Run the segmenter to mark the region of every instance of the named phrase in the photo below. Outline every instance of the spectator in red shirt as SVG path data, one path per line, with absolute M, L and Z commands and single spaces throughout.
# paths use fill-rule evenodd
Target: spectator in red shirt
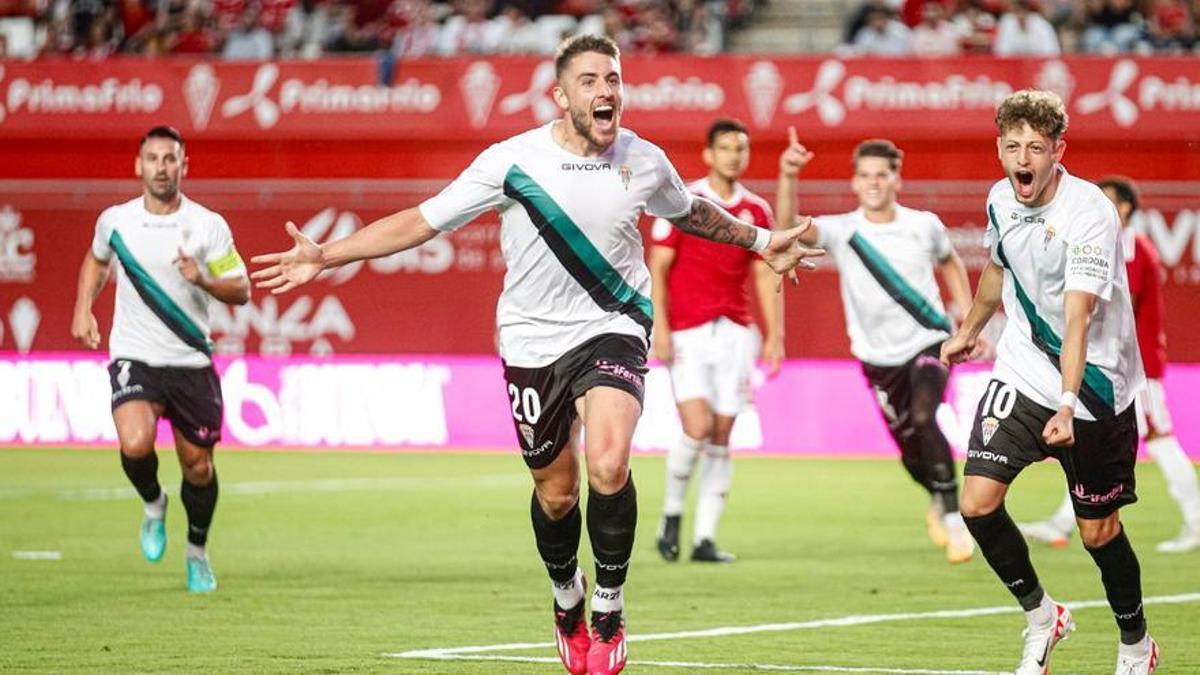
M 1147 32 L 1154 47 L 1159 50 L 1172 50 L 1191 49 L 1195 43 L 1195 27 L 1188 6 L 1181 0 L 1153 0 L 1150 13 L 1150 20 Z
M 216 29 L 220 35 L 226 35 L 238 25 L 241 18 L 248 8 L 248 0 L 211 0 L 212 14 L 216 21 Z M 127 3 L 135 0 L 122 0 Z
M 117 10 L 124 37 L 124 45 L 127 50 L 140 44 L 146 36 L 147 32 L 153 29 L 155 14 L 152 7 L 142 0 L 120 0 Z
M 273 35 L 278 36 L 283 32 L 289 14 L 297 4 L 297 0 L 259 0 L 260 13 L 259 24 Z
M 215 32 L 207 26 L 208 17 L 203 14 L 200 6 L 190 6 L 183 15 L 182 22 L 179 32 L 175 35 L 170 48 L 170 53 L 181 54 L 196 54 L 211 53 L 215 51 L 219 43 L 219 39 Z

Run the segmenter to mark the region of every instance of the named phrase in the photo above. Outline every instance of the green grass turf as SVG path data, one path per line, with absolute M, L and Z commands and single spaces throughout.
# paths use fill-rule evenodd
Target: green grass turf
M 210 545 L 220 590 L 206 598 L 186 594 L 183 556 L 184 512 L 177 498 L 179 470 L 171 454 L 163 453 L 160 474 L 171 495 L 168 553 L 157 566 L 142 561 L 136 539 L 141 508 L 135 497 L 85 489 L 127 489 L 115 451 L 0 450 L 0 671 L 217 672 L 559 672 L 552 664 L 399 661 L 382 655 L 412 649 L 551 640 L 549 588 L 534 549 L 528 517 L 529 481 L 519 457 L 503 455 L 347 454 L 226 452 L 218 455 L 222 492 Z M 732 496 L 719 541 L 741 559 L 727 568 L 663 562 L 652 549 L 664 474 L 661 456 L 634 459 L 641 509 L 639 536 L 627 591 L 631 634 L 818 619 L 850 615 L 1009 605 L 1013 602 L 980 558 L 952 568 L 926 539 L 923 522 L 925 499 L 895 461 L 738 458 Z M 1021 647 L 1022 616 L 1006 615 L 632 643 L 631 659 L 906 668 L 1005 670 L 1014 666 Z M 1130 535 L 1141 556 L 1146 595 L 1200 592 L 1200 554 L 1166 555 L 1153 552 L 1153 544 L 1174 534 L 1180 521 L 1154 465 L 1139 466 L 1141 503 L 1126 511 Z M 1055 673 L 1111 673 L 1116 651 L 1116 629 L 1106 608 L 1078 610 L 1079 631 L 1055 653 Z M 1161 673 L 1200 673 L 1200 604 L 1150 605 L 1150 628 L 1165 650 Z M 1062 600 L 1102 599 L 1097 570 L 1076 540 L 1068 550 L 1033 549 L 1046 588 Z M 1030 469 L 1017 483 L 1009 508 L 1018 519 L 1040 517 L 1055 507 L 1063 489 L 1056 464 Z M 61 551 L 61 561 L 17 561 L 14 550 Z M 501 652 L 521 656 L 554 656 L 548 649 Z M 642 667 L 633 672 L 686 672 L 680 669 Z M 591 574 L 586 534 L 581 556 Z M 316 481 L 359 479 L 347 486 Z

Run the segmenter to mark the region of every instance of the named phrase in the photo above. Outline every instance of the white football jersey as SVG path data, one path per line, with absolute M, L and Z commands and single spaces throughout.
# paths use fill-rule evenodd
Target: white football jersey
M 109 341 L 111 359 L 139 360 L 153 366 L 202 367 L 211 363 L 212 344 L 209 336 L 208 306 L 212 296 L 184 279 L 174 262 L 181 249 L 205 265 L 213 277 L 231 277 L 245 274 L 245 267 L 234 245 L 229 227 L 220 215 L 184 197 L 176 212 L 166 215 L 151 214 L 145 208 L 142 196 L 108 208 L 98 217 L 91 251 L 97 259 L 107 262 L 114 258 L 119 261 L 114 319 Z
M 498 209 L 501 219 L 501 247 L 507 269 L 497 311 L 501 355 L 510 366 L 542 368 L 588 339 L 604 333 L 628 334 L 647 341 L 653 321 L 650 285 L 638 223 L 642 211 L 670 219 L 689 211 L 692 197 L 661 149 L 622 128 L 615 142 L 599 157 L 581 157 L 565 150 L 552 137 L 552 122 L 488 147 L 451 185 L 419 206 L 422 215 L 436 230 L 449 231 L 462 226 L 490 208 Z
M 1064 330 L 1064 292 L 1081 290 L 1100 297 L 1089 327 L 1085 372 L 1079 395 L 1078 417 L 1087 420 L 1104 419 L 1121 412 L 1134 401 L 1145 380 L 1139 353 L 1123 254 L 1119 242 L 1121 226 L 1116 209 L 1096 185 L 1071 176 L 1060 166 L 1062 175 L 1055 195 L 1048 205 L 1029 209 L 1018 202 L 1007 177 L 993 185 L 987 201 L 989 224 L 985 238 L 994 263 L 1005 268 L 1003 302 L 1008 321 L 997 347 L 994 377 L 1012 385 L 1036 403 L 1056 410 L 1063 387 L 1059 361 Z
M 944 225 L 934 213 L 907 208 L 897 204 L 895 221 L 880 224 L 868 221 L 862 209 L 844 214 L 818 217 L 813 220 L 818 229 L 819 245 L 830 253 L 839 271 L 839 281 L 852 353 L 860 361 L 879 366 L 897 366 L 909 361 L 923 350 L 946 339 L 951 331 L 934 274 L 934 265 L 945 260 L 953 249 Z

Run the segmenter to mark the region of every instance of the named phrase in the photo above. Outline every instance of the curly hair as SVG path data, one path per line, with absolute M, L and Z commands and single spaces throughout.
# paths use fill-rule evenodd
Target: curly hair
M 1008 95 L 1000 104 L 996 113 L 995 122 L 1001 134 L 1019 127 L 1025 122 L 1035 131 L 1056 140 L 1060 139 L 1068 128 L 1068 116 L 1063 100 L 1053 92 L 1041 90 L 1021 90 Z

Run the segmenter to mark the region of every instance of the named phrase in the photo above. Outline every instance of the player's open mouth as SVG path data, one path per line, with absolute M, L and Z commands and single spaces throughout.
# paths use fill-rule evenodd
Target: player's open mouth
M 1026 170 L 1018 170 L 1014 172 L 1014 177 L 1016 181 L 1017 189 L 1020 197 L 1027 199 L 1032 197 L 1034 175 L 1032 171 Z
M 593 118 L 599 128 L 607 129 L 613 122 L 615 118 L 615 107 L 610 104 L 602 104 L 593 109 Z

